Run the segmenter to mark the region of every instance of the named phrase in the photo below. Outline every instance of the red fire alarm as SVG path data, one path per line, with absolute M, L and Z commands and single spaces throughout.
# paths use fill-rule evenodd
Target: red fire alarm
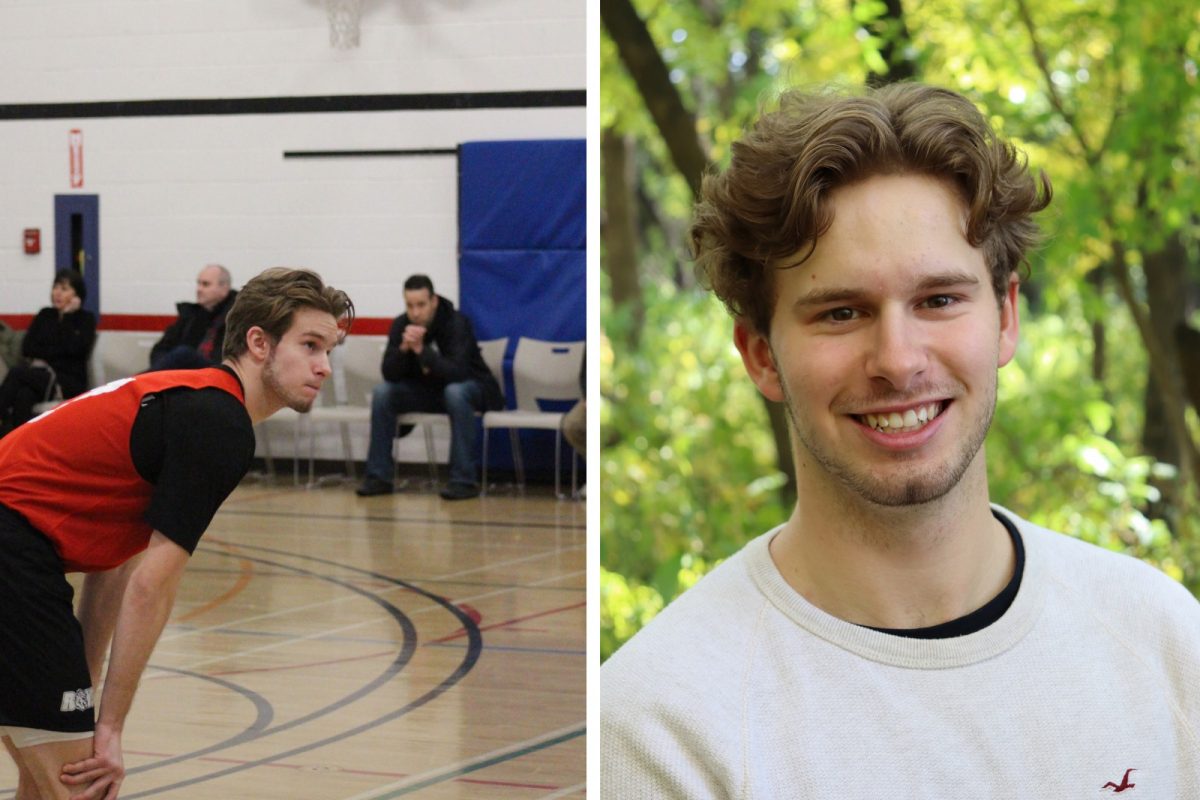
M 40 253 L 40 229 L 36 228 L 28 228 L 24 230 L 24 252 L 27 254 L 36 254 Z

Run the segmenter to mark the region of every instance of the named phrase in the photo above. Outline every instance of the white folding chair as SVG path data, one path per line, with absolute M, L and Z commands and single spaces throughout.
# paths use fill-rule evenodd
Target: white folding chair
M 322 390 L 318 399 L 322 400 L 301 416 L 302 428 L 308 439 L 308 486 L 312 487 L 318 484 L 313 470 L 317 460 L 317 426 L 323 423 L 335 423 L 342 436 L 342 457 L 346 465 L 346 480 L 354 481 L 354 452 L 350 446 L 350 425 L 355 422 L 371 422 L 371 409 L 349 403 L 346 374 L 346 345 L 340 344 L 329 354 L 330 380 L 333 390 L 331 394 Z
M 555 432 L 555 495 L 561 498 L 560 483 L 562 434 L 561 427 L 566 411 L 544 412 L 539 401 L 576 401 L 582 397 L 579 378 L 584 355 L 585 342 L 556 342 L 520 337 L 513 359 L 515 409 L 488 412 L 483 415 L 483 491 L 487 488 L 488 449 L 489 433 L 492 429 L 509 428 L 514 463 L 519 485 L 523 490 L 525 479 L 518 433 L 520 429 L 551 430 Z M 572 495 L 576 490 L 574 469 L 572 475 Z

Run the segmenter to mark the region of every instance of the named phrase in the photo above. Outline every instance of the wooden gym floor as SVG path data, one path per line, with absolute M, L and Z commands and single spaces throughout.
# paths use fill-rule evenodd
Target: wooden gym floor
M 390 798 L 550 800 L 585 796 L 585 503 L 551 498 L 547 489 L 448 503 L 429 491 L 358 499 L 349 484 L 311 489 L 247 482 L 225 502 L 191 561 L 172 616 L 147 669 L 124 735 L 127 775 L 121 798 L 253 800 L 386 800 Z M 5 754 L 0 757 L 0 798 L 13 797 L 16 769 Z

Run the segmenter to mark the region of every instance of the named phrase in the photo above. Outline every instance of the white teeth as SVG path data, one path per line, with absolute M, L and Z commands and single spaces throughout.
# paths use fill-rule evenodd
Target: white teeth
M 898 412 L 893 412 L 886 414 L 866 414 L 861 416 L 867 425 L 878 430 L 893 433 L 905 433 L 920 429 L 939 414 L 942 408 L 940 403 L 931 403 L 912 409 L 908 409 L 902 414 Z

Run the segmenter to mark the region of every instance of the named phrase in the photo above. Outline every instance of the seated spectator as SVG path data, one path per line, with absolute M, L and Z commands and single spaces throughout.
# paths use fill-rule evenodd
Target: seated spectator
M 237 291 L 231 288 L 231 274 L 225 267 L 212 263 L 199 272 L 196 284 L 196 303 L 182 302 L 177 304 L 178 320 L 167 328 L 159 342 L 152 348 L 150 358 L 150 371 L 207 367 L 220 363 L 225 330 L 225 318 L 237 295 Z
M 470 320 L 455 308 L 449 300 L 434 293 L 432 282 L 426 275 L 412 275 L 404 284 L 406 313 L 396 318 L 391 327 L 381 366 L 384 381 L 373 390 L 370 439 L 364 482 L 356 490 L 361 497 L 394 492 L 392 451 L 398 414 L 413 412 L 449 413 L 451 422 L 450 482 L 440 493 L 447 500 L 474 498 L 479 494 L 479 465 L 476 412 L 501 408 L 504 400 L 498 384 L 483 360 Z
M 564 415 L 562 423 L 562 432 L 564 437 L 580 456 L 586 458 L 586 354 L 581 363 L 579 380 L 582 398 Z
M 88 376 L 87 363 L 96 339 L 96 316 L 80 307 L 87 294 L 83 276 L 74 270 L 64 269 L 56 273 L 51 292 L 51 306 L 39 310 L 21 341 L 22 362 L 11 367 L 0 385 L 0 436 L 31 419 L 35 405 L 49 398 L 70 399 L 87 390 Z

